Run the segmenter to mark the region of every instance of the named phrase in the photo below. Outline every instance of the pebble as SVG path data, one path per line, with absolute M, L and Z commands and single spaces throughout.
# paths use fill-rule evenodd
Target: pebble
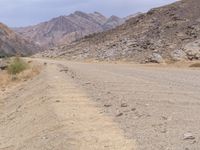
M 196 138 L 191 134 L 193 133 L 187 132 L 189 133 L 185 133 L 183 136 L 183 140 L 194 140 Z
M 113 105 L 109 104 L 105 104 L 104 107 L 111 107 Z
M 132 108 L 131 111 L 136 111 L 136 108 Z
M 122 102 L 121 107 L 127 107 L 129 106 L 125 103 L 123 103 Z
M 120 113 L 115 116 L 118 117 L 119 117 L 123 115 L 123 113 Z

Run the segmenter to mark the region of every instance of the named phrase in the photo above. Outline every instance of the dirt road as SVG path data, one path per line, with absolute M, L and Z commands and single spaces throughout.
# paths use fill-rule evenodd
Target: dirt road
M 27 82 L 12 90 L 7 92 L 0 100 L 0 150 L 65 150 L 101 150 L 105 149 L 112 150 L 130 150 L 134 149 L 143 150 L 200 150 L 200 76 L 199 78 L 200 70 L 196 69 L 182 68 L 173 68 L 147 67 L 135 65 L 121 64 L 95 64 L 45 60 L 47 65 L 43 72 L 33 80 Z

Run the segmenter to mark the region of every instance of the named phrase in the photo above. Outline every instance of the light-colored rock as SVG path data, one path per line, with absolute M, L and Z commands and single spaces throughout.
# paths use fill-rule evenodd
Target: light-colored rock
M 194 59 L 200 59 L 200 40 L 196 40 L 196 41 L 189 43 L 184 46 L 184 50 L 186 53 L 188 57 L 188 58 L 193 60 Z
M 173 51 L 172 50 L 171 55 L 172 59 L 176 61 L 183 60 L 187 59 L 187 55 L 182 49 L 178 49 Z
M 148 61 L 149 59 L 149 62 L 156 63 L 164 63 L 164 59 L 163 58 L 160 54 L 156 53 L 154 53 L 149 57 Z
M 188 132 L 189 133 L 185 133 L 183 136 L 183 140 L 194 140 L 195 138 L 192 133 Z

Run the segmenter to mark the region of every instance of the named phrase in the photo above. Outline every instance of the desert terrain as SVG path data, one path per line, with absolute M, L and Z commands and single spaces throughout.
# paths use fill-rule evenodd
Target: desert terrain
M 44 68 L 40 74 L 31 79 L 5 91 L 0 96 L 0 150 L 50 150 L 48 149 L 60 150 L 66 149 L 73 150 L 104 150 L 148 150 L 198 150 L 200 147 L 199 139 L 200 119 L 199 112 L 200 87 L 199 76 L 200 70 L 197 68 L 190 68 L 182 66 L 176 67 L 156 65 L 144 65 L 125 63 L 85 63 L 56 60 L 38 59 L 33 60 L 39 63 L 46 62 Z
M 0 3 L 4 9 L 0 9 L 0 143 L 0 150 L 200 150 L 200 37 L 200 0 L 160 0 L 154 1 L 146 0 L 146 2 L 129 0 L 114 0 L 115 2 L 102 1 L 94 2 L 88 7 L 89 1 L 85 2 L 78 0 L 69 2 L 64 0 L 54 1 L 45 0 L 35 1 L 5 1 Z M 36 9 L 42 8 L 41 13 Z M 90 12 L 91 7 L 93 12 Z

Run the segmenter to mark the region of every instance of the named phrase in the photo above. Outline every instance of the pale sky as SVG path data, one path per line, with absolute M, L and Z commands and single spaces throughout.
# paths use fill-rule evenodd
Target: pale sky
M 101 13 L 107 16 L 116 15 L 120 17 L 124 17 L 138 12 L 144 12 L 152 8 L 175 2 L 177 0 L 0 0 L 0 21 L 6 24 L 11 27 L 15 27 L 31 25 L 39 23 L 61 15 L 67 15 L 74 12 L 74 11 L 78 10 L 86 12 L 92 12 L 96 11 Z

